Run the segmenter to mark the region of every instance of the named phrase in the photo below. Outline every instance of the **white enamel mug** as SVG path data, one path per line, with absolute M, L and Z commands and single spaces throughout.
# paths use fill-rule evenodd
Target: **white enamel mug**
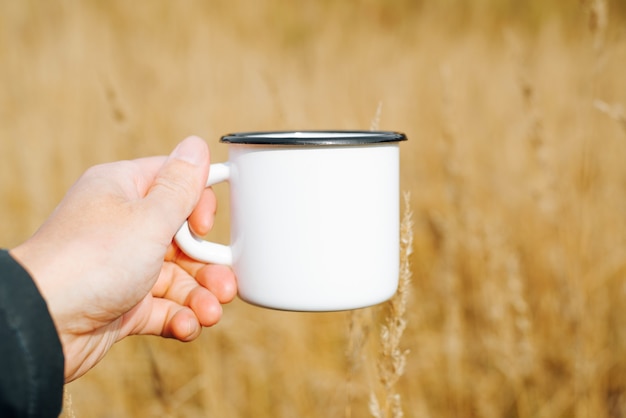
M 231 245 L 224 245 L 205 241 L 193 235 L 186 222 L 174 237 L 181 250 L 191 257 L 201 261 L 232 266 L 237 278 L 239 297 L 252 304 L 273 309 L 300 311 L 332 311 L 353 309 L 374 305 L 389 299 L 397 290 L 399 267 L 399 142 L 407 139 L 404 134 L 396 132 L 350 131 L 314 131 L 240 133 L 223 136 L 220 142 L 228 144 L 229 161 L 211 165 L 207 187 L 223 181 L 230 183 Z

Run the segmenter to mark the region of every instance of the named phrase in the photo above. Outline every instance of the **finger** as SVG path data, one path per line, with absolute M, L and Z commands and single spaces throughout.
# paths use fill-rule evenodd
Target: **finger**
M 183 270 L 192 276 L 196 275 L 198 271 L 207 264 L 191 258 L 185 253 L 180 249 L 176 243 L 172 242 L 168 247 L 164 256 L 165 263 L 169 263 L 180 266 Z
M 195 276 L 196 281 L 209 290 L 217 299 L 222 304 L 229 303 L 234 299 L 237 293 L 237 285 L 235 276 L 233 271 L 230 267 L 222 265 L 209 264 L 200 269 Z
M 170 239 L 190 214 L 200 198 L 207 179 L 209 167 L 209 152 L 207 144 L 198 137 L 189 137 L 180 143 L 165 162 L 157 174 L 144 200 L 146 220 L 152 224 L 158 223 L 163 226 L 162 233 Z
M 169 264 L 177 266 L 192 277 L 199 283 L 206 288 L 217 297 L 218 301 L 223 304 L 231 302 L 237 294 L 237 284 L 236 277 L 231 267 L 217 264 L 206 264 L 192 259 L 185 254 L 175 245 L 170 245 L 165 257 L 167 269 L 173 268 Z M 169 281 L 166 285 L 165 280 L 171 280 L 163 278 L 158 281 L 164 280 L 158 285 L 165 286 L 170 286 Z M 166 290 L 162 290 L 162 295 Z M 170 272 L 173 270 L 166 270 Z
M 161 299 L 156 301 L 157 306 L 160 304 L 174 306 L 169 310 L 176 312 L 171 316 L 166 318 L 164 324 L 162 331 L 160 335 L 167 338 L 174 338 L 184 342 L 191 341 L 198 337 L 201 332 L 201 327 L 197 317 L 195 315 L 189 308 L 183 307 L 175 308 L 178 305 L 170 303 L 171 301 Z
M 154 157 L 147 157 L 134 160 L 132 162 L 137 169 L 134 174 L 134 181 L 138 195 L 144 198 L 152 186 L 157 175 L 167 160 L 168 157 L 164 156 L 158 156 Z
M 161 298 L 170 300 L 180 305 L 189 307 L 193 312 L 202 326 L 211 326 L 217 323 L 220 319 L 222 315 L 222 308 L 219 299 L 208 289 L 200 285 L 197 281 L 178 266 L 168 262 L 164 267 L 160 276 L 152 291 L 152 295 L 156 298 Z
M 134 330 L 133 334 L 138 335 L 153 335 L 177 339 L 181 341 L 190 341 L 198 337 L 201 332 L 201 327 L 197 318 L 191 309 L 180 305 L 170 300 L 164 299 L 153 299 L 150 313 L 146 320 L 141 327 Z
M 198 202 L 188 219 L 191 230 L 198 236 L 202 236 L 207 234 L 213 226 L 217 205 L 217 200 L 214 191 L 210 188 L 206 188 L 202 193 Z

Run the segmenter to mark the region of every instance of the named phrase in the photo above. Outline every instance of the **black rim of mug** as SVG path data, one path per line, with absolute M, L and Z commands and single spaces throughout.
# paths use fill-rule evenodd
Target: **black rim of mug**
M 232 144 L 269 145 L 356 145 L 398 142 L 407 140 L 406 134 L 400 132 L 392 131 L 339 130 L 302 130 L 298 131 L 262 131 L 231 133 L 221 137 L 220 142 Z

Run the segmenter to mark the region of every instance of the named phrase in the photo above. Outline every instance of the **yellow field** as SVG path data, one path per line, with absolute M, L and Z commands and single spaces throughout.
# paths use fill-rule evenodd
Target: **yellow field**
M 414 247 L 405 329 L 398 347 L 409 352 L 396 384 L 385 390 L 379 379 L 381 327 L 389 314 L 384 306 L 353 312 L 318 314 L 273 312 L 236 301 L 226 307 L 223 320 L 189 345 L 155 338 L 131 338 L 117 345 L 101 365 L 68 387 L 67 417 L 374 417 L 369 401 L 395 393 L 405 417 L 626 417 L 626 4 L 622 1 L 562 1 L 362 0 L 349 2 L 269 0 L 245 1 L 0 1 L 0 116 L 2 245 L 9 247 L 27 238 L 44 219 L 82 171 L 95 163 L 169 152 L 186 134 L 200 134 L 210 143 L 214 161 L 224 160 L 227 152 L 217 139 L 226 132 L 271 129 L 381 129 L 405 131 L 410 140 L 402 145 L 402 189 L 411 193 Z M 228 242 L 228 188 L 216 187 L 221 209 L 212 239 Z

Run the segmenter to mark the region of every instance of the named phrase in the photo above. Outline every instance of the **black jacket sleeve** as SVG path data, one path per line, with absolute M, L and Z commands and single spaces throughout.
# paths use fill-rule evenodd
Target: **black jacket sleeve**
M 38 417 L 58 417 L 62 407 L 64 376 L 64 360 L 61 343 L 46 304 L 29 274 L 6 251 L 0 250 L 0 417 Z

